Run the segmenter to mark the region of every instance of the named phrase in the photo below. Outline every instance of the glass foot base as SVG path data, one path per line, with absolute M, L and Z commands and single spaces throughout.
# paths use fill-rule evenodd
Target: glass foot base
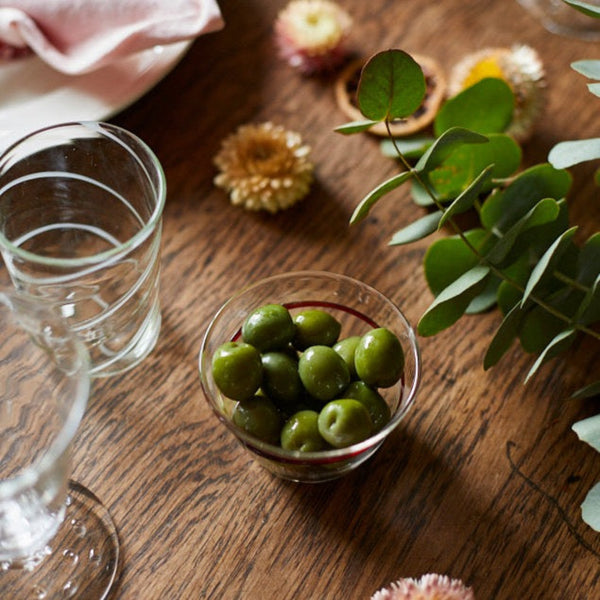
M 0 586 L 2 600 L 49 600 L 60 599 L 107 600 L 118 579 L 119 567 L 119 542 L 117 530 L 106 508 L 89 490 L 74 481 L 70 481 L 68 498 L 65 517 L 57 533 L 40 556 L 19 566 L 6 564 L 0 565 Z

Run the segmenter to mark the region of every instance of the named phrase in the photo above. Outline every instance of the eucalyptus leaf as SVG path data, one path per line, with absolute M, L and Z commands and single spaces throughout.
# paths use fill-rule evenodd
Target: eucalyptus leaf
M 571 186 L 572 178 L 568 171 L 556 169 L 549 164 L 545 163 L 528 168 L 519 174 L 508 187 L 501 191 L 492 194 L 483 203 L 480 215 L 482 223 L 485 227 L 491 230 L 496 228 L 504 232 L 513 225 L 537 204 L 541 199 L 548 198 L 561 199 L 565 197 Z
M 480 193 L 489 192 L 493 186 L 492 179 L 501 179 L 512 175 L 520 166 L 522 155 L 521 149 L 512 137 L 502 134 L 488 134 L 488 144 L 463 144 L 456 148 L 439 166 L 427 172 L 428 180 L 438 200 L 445 202 L 452 201 L 462 194 L 482 172 L 488 166 L 493 165 L 488 179 L 483 182 Z
M 568 206 L 565 199 L 562 198 L 556 202 L 559 208 L 559 213 L 556 219 L 529 229 L 520 236 L 510 254 L 519 253 L 526 253 L 530 256 L 532 261 L 539 259 L 555 240 L 570 227 L 569 221 Z
M 357 92 L 358 105 L 363 115 L 369 119 L 377 121 L 400 119 L 410 116 L 421 106 L 426 93 L 426 83 L 422 69 L 414 59 L 404 51 L 392 49 L 381 52 L 375 55 L 367 61 L 362 70 Z
M 521 233 L 531 228 L 553 221 L 558 217 L 560 210 L 559 204 L 556 200 L 549 198 L 541 200 L 525 215 L 520 219 L 505 233 L 500 238 L 486 257 L 491 263 L 498 264 L 505 259 L 508 254 L 513 247 Z
M 498 363 L 517 338 L 523 318 L 523 311 L 519 305 L 515 305 L 504 317 L 489 346 L 484 357 L 484 370 L 487 370 Z
M 467 243 L 458 235 L 445 237 L 435 240 L 429 247 L 426 252 L 423 265 L 426 280 L 432 293 L 436 296 L 467 272 L 479 264 L 479 260 L 468 245 L 469 244 L 478 251 L 484 253 L 486 245 L 489 239 L 487 232 L 481 228 L 468 231 L 464 235 Z
M 597 451 L 600 452 L 600 414 L 579 421 L 573 424 L 572 428 L 580 440 L 588 444 Z M 600 392 L 600 381 L 595 384 L 599 386 L 598 392 Z
M 417 326 L 417 330 L 420 335 L 427 336 L 434 335 L 454 324 L 464 313 L 469 304 L 482 290 L 490 273 L 490 269 L 486 266 L 478 265 L 465 273 L 439 294 L 431 305 L 422 316 Z
M 581 249 L 578 258 L 576 267 L 577 271 L 576 279 L 582 285 L 588 288 L 578 310 L 576 317 L 577 322 L 585 324 L 590 324 L 600 319 L 600 232 L 590 236 Z
M 589 398 L 600 395 L 600 380 L 595 382 L 587 385 L 579 389 L 571 395 L 574 398 Z
M 589 16 L 594 17 L 600 17 L 600 7 L 596 5 L 589 4 L 580 0 L 561 0 L 566 4 Z
M 519 340 L 524 351 L 528 353 L 535 354 L 540 354 L 560 332 L 564 329 L 565 323 L 544 309 L 532 303 L 532 308 L 525 313 L 519 333 Z
M 443 214 L 442 211 L 435 211 L 424 216 L 402 229 L 396 232 L 390 240 L 389 245 L 401 245 L 413 242 L 426 237 L 437 230 L 441 218 Z
M 522 254 L 517 257 L 515 261 L 502 269 L 503 274 L 506 279 L 499 286 L 497 297 L 500 310 L 505 315 L 516 305 L 520 305 L 523 290 L 532 270 L 527 254 Z M 515 285 L 518 285 L 520 289 L 516 289 Z
M 384 139 L 380 144 L 380 148 L 381 152 L 385 157 L 397 159 L 399 151 L 406 159 L 419 159 L 434 142 L 435 138 L 428 136 L 414 136 L 404 138 Z
M 514 95 L 509 85 L 503 80 L 499 78 L 485 78 L 472 85 L 444 103 L 436 115 L 434 122 L 434 131 L 437 136 L 453 127 L 463 127 L 484 134 L 505 132 L 510 124 L 513 116 L 515 101 Z
M 462 213 L 472 208 L 476 201 L 477 201 L 482 190 L 489 180 L 493 165 L 488 165 L 466 189 L 462 193 L 444 212 L 438 226 L 440 228 L 450 219 L 454 216 Z
M 591 139 L 561 142 L 555 145 L 550 151 L 548 158 L 549 162 L 557 169 L 567 168 L 586 161 L 595 160 L 600 158 L 600 138 L 591 138 Z
M 592 83 L 588 84 L 588 90 L 594 95 L 600 97 L 600 83 Z
M 435 195 L 432 195 L 416 178 L 411 181 L 410 195 L 413 201 L 416 205 L 424 208 L 431 207 L 435 206 Z
M 567 327 L 574 327 L 575 316 L 579 308 L 582 296 L 582 292 L 573 288 L 554 277 L 550 277 L 536 293 L 536 299 L 539 298 L 544 302 L 544 306 L 539 305 L 537 301 L 529 300 L 530 309 L 526 312 L 519 335 L 520 342 L 524 350 L 531 353 L 541 353 L 552 341 L 558 335 Z
M 413 177 L 413 171 L 405 171 L 387 180 L 375 188 L 365 196 L 356 208 L 350 220 L 350 224 L 354 224 L 365 218 L 373 205 L 382 197 L 391 191 L 395 189 Z
M 591 79 L 600 80 L 600 60 L 580 60 L 572 63 L 571 66 L 574 70 L 583 75 Z
M 484 144 L 489 141 L 487 137 L 464 128 L 456 127 L 447 130 L 432 144 L 418 162 L 414 169 L 420 172 L 426 172 L 433 169 L 438 166 L 456 149 L 464 144 Z
M 346 135 L 363 132 L 371 128 L 375 124 L 380 121 L 366 120 L 361 120 L 344 124 L 339 126 L 333 130 L 337 132 Z
M 534 268 L 525 288 L 521 302 L 522 306 L 540 282 L 543 276 L 551 269 L 558 258 L 566 249 L 578 227 L 572 227 L 562 234 L 550 247 L 544 254 Z
M 577 280 L 582 284 L 586 286 L 592 285 L 600 273 L 600 232 L 597 232 L 590 236 L 583 245 L 579 254 L 577 265 Z
M 586 294 L 580 305 L 579 310 L 576 316 L 576 322 L 586 325 L 600 321 L 600 274 Z
M 593 529 L 598 532 L 600 532 L 600 483 L 598 483 L 590 490 L 581 506 L 582 516 L 583 521 L 589 525 Z
M 541 365 L 552 358 L 553 358 L 570 347 L 576 338 L 577 334 L 576 330 L 572 328 L 568 328 L 555 336 L 542 352 L 541 352 L 526 376 L 525 381 L 526 382 L 537 372 Z
M 495 275 L 491 274 L 481 292 L 475 297 L 472 300 L 465 311 L 465 314 L 476 314 L 481 313 L 490 309 L 497 305 L 497 292 L 501 279 Z

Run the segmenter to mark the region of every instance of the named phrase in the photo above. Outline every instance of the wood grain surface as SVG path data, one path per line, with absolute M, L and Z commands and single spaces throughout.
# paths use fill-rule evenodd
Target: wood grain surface
M 302 269 L 330 270 L 362 279 L 393 299 L 414 325 L 432 300 L 420 265 L 429 242 L 390 248 L 387 241 L 418 212 L 404 188 L 382 201 L 363 224 L 349 227 L 349 218 L 362 195 L 396 171 L 395 164 L 381 156 L 378 139 L 365 134 L 345 138 L 332 130 L 346 120 L 335 103 L 332 77 L 304 77 L 276 56 L 272 24 L 284 0 L 219 0 L 227 25 L 222 31 L 198 39 L 174 71 L 135 104 L 111 120 L 144 138 L 164 165 L 168 183 L 161 279 L 163 325 L 157 348 L 143 364 L 125 375 L 95 382 L 91 401 L 75 446 L 75 478 L 91 488 L 110 509 L 120 533 L 123 557 L 121 581 L 115 597 L 123 600 L 274 599 L 362 600 L 393 580 L 435 572 L 459 578 L 474 588 L 477 600 L 592 600 L 600 598 L 600 537 L 582 522 L 579 508 L 589 488 L 600 478 L 600 456 L 578 440 L 570 425 L 598 411 L 598 403 L 570 400 L 572 391 L 599 374 L 599 347 L 586 343 L 544 367 L 532 383 L 522 384 L 533 359 L 515 346 L 496 368 L 483 371 L 483 354 L 501 318 L 497 312 L 462 319 L 456 326 L 434 338 L 420 338 L 424 372 L 416 403 L 403 424 L 368 463 L 339 481 L 315 485 L 292 484 L 275 478 L 258 466 L 210 412 L 201 392 L 196 363 L 201 339 L 213 312 L 238 288 L 269 274 Z M 568 67 L 575 59 L 598 58 L 600 45 L 549 34 L 514 0 L 342 0 L 354 18 L 350 46 L 361 57 L 392 47 L 435 57 L 447 72 L 466 54 L 489 46 L 531 45 L 540 53 L 547 70 L 548 102 L 544 119 L 523 152 L 525 165 L 545 160 L 550 148 L 560 140 L 600 136 L 599 101 L 586 90 L 586 81 Z M 311 147 L 317 179 L 308 198 L 293 208 L 275 216 L 251 213 L 231 205 L 223 192 L 213 185 L 215 155 L 223 138 L 242 124 L 269 120 L 299 132 Z M 600 228 L 600 201 L 592 182 L 593 164 L 574 168 L 575 186 L 569 199 L 572 218 L 582 237 Z

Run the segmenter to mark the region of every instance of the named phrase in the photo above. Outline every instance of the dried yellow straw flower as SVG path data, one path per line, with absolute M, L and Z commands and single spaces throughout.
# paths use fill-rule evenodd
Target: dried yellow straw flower
M 451 579 L 446 576 L 434 574 L 427 574 L 416 580 L 409 578 L 402 579 L 377 592 L 372 596 L 371 600 L 475 600 L 473 592 L 470 588 L 465 587 L 460 580 Z
M 352 24 L 352 20 L 348 13 L 331 0 L 292 0 L 279 14 L 275 23 L 275 37 L 281 56 L 293 66 L 307 74 L 311 74 L 334 69 L 345 59 L 347 53 L 344 45 Z
M 529 138 L 539 117 L 541 116 L 546 101 L 545 88 L 546 84 L 543 65 L 536 51 L 527 45 L 516 45 L 511 48 L 488 48 L 468 55 L 455 66 L 451 75 L 448 91 L 450 95 L 454 95 L 486 77 L 495 77 L 503 79 L 511 88 L 515 96 L 515 109 L 512 121 L 506 133 L 510 134 L 518 141 L 522 142 Z
M 309 161 L 310 146 L 304 145 L 299 134 L 268 122 L 258 124 L 248 124 L 240 126 L 237 131 L 226 138 L 213 161 L 220 171 L 213 182 L 228 193 L 233 204 L 240 205 L 249 210 L 265 210 L 273 213 L 291 206 L 304 197 L 308 192 L 313 179 L 314 165 Z

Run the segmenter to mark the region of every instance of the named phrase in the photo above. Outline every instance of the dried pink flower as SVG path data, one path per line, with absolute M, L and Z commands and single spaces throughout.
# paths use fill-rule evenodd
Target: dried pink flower
M 408 578 L 401 579 L 393 583 L 388 587 L 378 591 L 372 596 L 371 600 L 475 600 L 472 589 L 465 587 L 461 581 L 456 579 L 451 579 L 445 575 L 431 574 L 423 575 L 419 580 Z
M 278 15 L 275 24 L 275 38 L 282 57 L 305 74 L 312 74 L 332 70 L 341 64 L 348 54 L 344 46 L 353 21 L 347 12 L 331 0 L 292 0 Z

